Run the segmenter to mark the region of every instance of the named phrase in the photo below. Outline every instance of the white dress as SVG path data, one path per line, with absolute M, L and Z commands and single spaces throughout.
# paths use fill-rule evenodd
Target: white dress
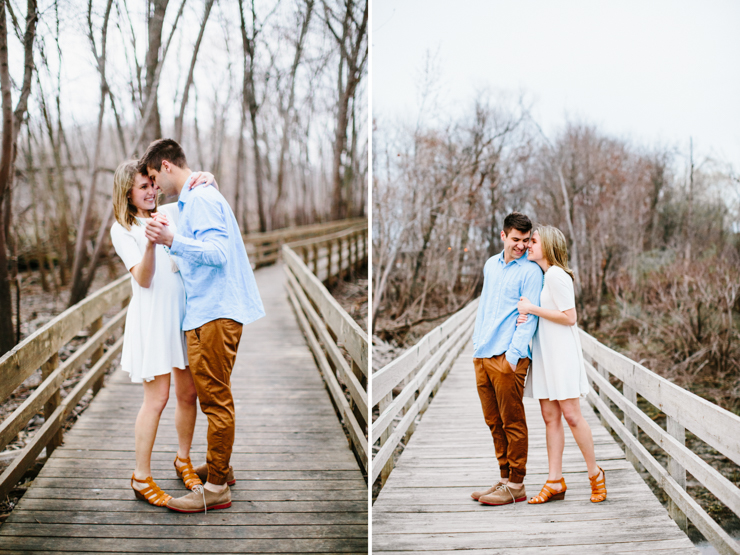
M 532 366 L 525 393 L 537 399 L 562 400 L 576 398 L 587 395 L 588 385 L 577 325 L 569 326 L 558 324 L 540 317 L 538 321 L 538 327 L 533 338 L 532 353 Z M 545 274 L 540 300 L 540 307 L 561 312 L 575 307 L 575 300 L 573 280 L 561 267 L 551 266 Z
M 155 376 L 169 374 L 173 367 L 183 369 L 188 365 L 186 341 L 181 325 L 185 315 L 185 292 L 182 277 L 162 245 L 156 245 L 155 250 L 155 273 L 150 288 L 142 288 L 131 275 L 133 293 L 126 318 L 121 364 L 123 370 L 129 373 L 132 382 L 152 381 Z M 111 239 L 117 253 L 128 270 L 142 261 L 147 242 L 144 232 L 146 220 L 136 218 L 141 225 L 132 225 L 131 230 L 127 230 L 116 221 L 111 228 Z M 167 216 L 170 226 L 176 231 L 178 208 L 176 203 L 159 206 L 159 211 Z

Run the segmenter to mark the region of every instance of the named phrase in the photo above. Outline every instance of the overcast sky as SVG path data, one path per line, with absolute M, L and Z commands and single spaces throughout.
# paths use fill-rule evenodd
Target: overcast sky
M 479 89 L 525 93 L 535 103 L 532 113 L 551 137 L 568 117 L 597 125 L 602 131 L 646 145 L 658 143 L 678 147 L 688 153 L 689 136 L 693 136 L 695 152 L 732 163 L 736 172 L 740 169 L 740 4 L 734 0 L 685 1 L 679 0 L 455 0 L 372 0 L 372 109 L 375 116 L 416 120 L 418 109 L 418 78 L 427 52 L 436 53 L 442 92 L 438 117 L 469 104 Z

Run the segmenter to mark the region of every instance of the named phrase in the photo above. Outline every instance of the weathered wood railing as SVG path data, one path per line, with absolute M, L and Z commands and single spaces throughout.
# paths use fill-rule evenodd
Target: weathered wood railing
M 282 249 L 287 278 L 286 287 L 290 302 L 324 379 L 334 404 L 350 437 L 351 447 L 366 473 L 368 468 L 367 415 L 368 403 L 367 385 L 368 373 L 368 336 L 337 302 L 322 283 L 358 269 L 367 262 L 368 229 L 365 221 L 344 231 L 317 238 L 284 245 Z M 349 396 L 348 400 L 340 384 L 344 384 Z M 342 346 L 348 357 L 340 350 Z
M 357 218 L 289 228 L 266 232 L 257 232 L 244 235 L 244 241 L 250 261 L 257 268 L 275 263 L 280 258 L 282 245 L 288 243 L 334 233 L 368 221 L 364 218 Z
M 740 489 L 686 446 L 686 430 L 735 463 L 740 466 L 740 417 L 711 403 L 657 375 L 641 365 L 607 347 L 581 330 L 581 339 L 588 377 L 592 385 L 598 388 L 598 394 L 592 387 L 587 399 L 599 412 L 603 422 L 617 434 L 624 443 L 629 461 L 641 463 L 670 499 L 669 513 L 685 531 L 688 518 L 720 554 L 740 554 L 740 545 L 725 532 L 686 491 L 686 475 L 687 471 L 731 511 L 740 517 Z M 638 441 L 638 427 L 668 456 L 667 469 Z M 638 395 L 665 414 L 667 422 L 665 430 L 639 408 L 637 400 Z M 622 392 L 610 382 L 610 378 L 616 378 L 621 384 Z M 623 420 L 614 412 L 613 405 L 621 411 Z
M 426 410 L 432 397 L 437 391 L 460 353 L 472 336 L 478 303 L 476 299 L 427 334 L 416 345 L 372 375 L 372 395 L 374 405 L 378 406 L 379 415 L 372 424 L 371 443 L 378 446 L 372 465 L 372 483 L 380 477 L 382 487 L 394 466 L 393 454 L 403 439 L 408 440 L 413 433 L 415 419 Z
M 0 402 L 4 402 L 28 377 L 41 368 L 42 381 L 29 397 L 8 417 L 0 425 L 0 452 L 9 444 L 37 413 L 44 412 L 44 423 L 23 448 L 19 450 L 12 462 L 0 476 L 0 500 L 12 489 L 45 448 L 48 456 L 62 441 L 63 426 L 67 418 L 88 390 L 92 388 L 95 395 L 102 386 L 105 370 L 122 349 L 122 332 L 112 346 L 106 347 L 105 342 L 117 336 L 125 321 L 126 307 L 119 311 L 104 324 L 103 316 L 112 309 L 127 305 L 132 290 L 128 273 L 71 307 L 38 330 L 0 358 Z M 89 334 L 87 341 L 78 347 L 70 357 L 60 364 L 59 350 L 87 327 Z M 63 400 L 60 389 L 64 381 L 89 360 L 90 368 Z

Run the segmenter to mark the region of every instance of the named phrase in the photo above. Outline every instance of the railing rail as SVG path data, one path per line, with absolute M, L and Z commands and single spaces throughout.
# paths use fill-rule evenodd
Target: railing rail
M 624 443 L 629 461 L 641 463 L 670 499 L 669 512 L 682 529 L 686 530 L 688 518 L 720 554 L 740 554 L 740 547 L 686 491 L 686 475 L 687 471 L 736 515 L 740 516 L 740 489 L 685 445 L 687 430 L 735 463 L 740 465 L 740 417 L 715 405 L 659 376 L 646 368 L 600 343 L 595 338 L 580 330 L 582 346 L 589 380 L 600 391 L 590 390 L 587 399 L 599 412 L 604 423 L 616 433 Z M 666 431 L 637 406 L 637 394 L 666 414 Z M 667 469 L 638 441 L 638 428 L 668 455 Z M 622 392 L 610 382 L 610 376 L 622 382 Z M 612 404 L 622 412 L 622 421 L 613 408 Z
M 295 311 L 297 319 L 322 374 L 333 402 L 349 434 L 351 447 L 366 473 L 368 468 L 367 416 L 368 400 L 367 386 L 368 370 L 368 336 L 337 302 L 322 283 L 355 271 L 367 261 L 368 229 L 366 220 L 340 232 L 282 246 L 287 279 L 286 288 L 289 300 Z M 349 401 L 345 395 L 340 384 L 344 384 L 349 395 Z M 349 356 L 345 357 L 340 345 Z
M 244 241 L 250 261 L 257 268 L 275 263 L 280 258 L 282 245 L 288 243 L 329 234 L 366 222 L 366 218 L 355 218 L 310 225 L 287 228 L 266 232 L 257 232 L 244 235 Z
M 23 449 L 19 449 L 16 456 L 0 477 L 0 498 L 4 497 L 16 484 L 45 448 L 48 456 L 62 442 L 64 422 L 90 387 L 95 395 L 102 386 L 105 370 L 122 349 L 122 332 L 116 342 L 106 350 L 105 343 L 123 329 L 127 309 L 125 306 L 132 293 L 130 275 L 126 274 L 68 309 L 38 330 L 0 358 L 0 402 L 5 402 L 13 391 L 41 367 L 42 381 L 29 397 L 9 416 L 0 425 L 0 451 L 7 446 L 38 412 L 43 411 L 45 421 Z M 60 349 L 87 328 L 90 335 L 87 341 L 78 347 L 70 357 L 60 364 L 58 354 Z M 65 398 L 61 400 L 61 386 L 70 375 L 88 361 L 91 367 Z M 118 305 L 124 307 L 103 325 L 103 315 Z
M 372 380 L 373 404 L 378 406 L 379 415 L 372 424 L 371 433 L 372 445 L 378 444 L 378 449 L 373 458 L 371 482 L 375 482 L 380 476 L 382 488 L 394 465 L 393 454 L 402 440 L 408 440 L 414 431 L 414 423 L 417 416 L 423 414 L 460 353 L 472 336 L 478 302 L 477 298 L 423 337 L 419 342 L 373 375 Z

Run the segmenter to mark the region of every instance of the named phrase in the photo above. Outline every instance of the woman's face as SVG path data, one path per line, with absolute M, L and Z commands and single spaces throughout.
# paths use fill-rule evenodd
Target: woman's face
M 156 186 L 154 186 L 150 178 L 137 172 L 134 180 L 134 184 L 129 194 L 129 198 L 132 204 L 138 209 L 139 215 L 143 213 L 147 213 L 155 208 L 155 204 L 157 192 Z
M 541 239 L 539 233 L 536 231 L 534 231 L 531 238 L 528 249 L 528 260 L 535 262 L 542 260 L 543 256 L 542 251 Z

